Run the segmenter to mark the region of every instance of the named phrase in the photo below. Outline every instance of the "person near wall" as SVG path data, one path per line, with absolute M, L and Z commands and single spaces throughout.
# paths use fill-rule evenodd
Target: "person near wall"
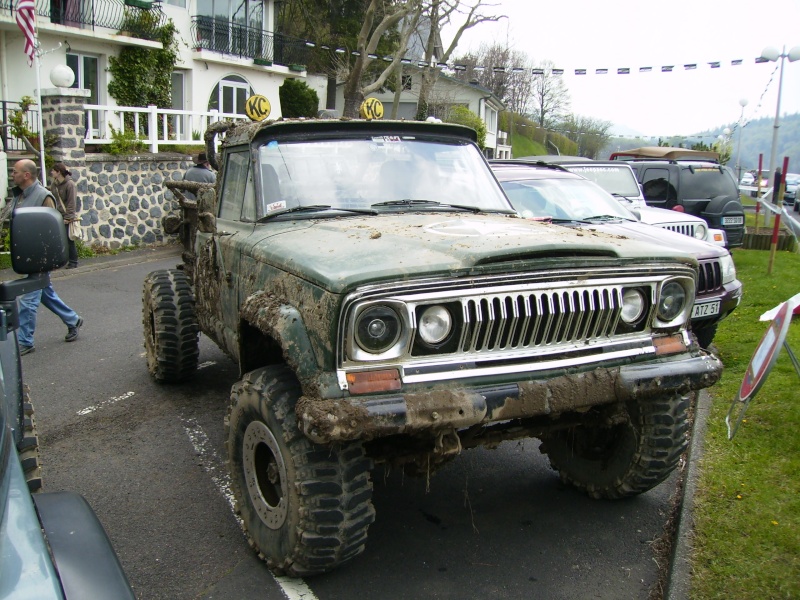
M 196 164 L 189 168 L 185 173 L 183 177 L 184 181 L 188 181 L 202 183 L 216 183 L 216 174 L 212 169 L 205 153 L 201 152 L 197 157 Z M 186 194 L 187 198 L 194 199 L 195 195 L 188 191 Z
M 68 235 L 69 259 L 66 268 L 70 269 L 78 267 L 78 257 L 76 243 L 69 235 L 70 223 L 79 220 L 77 213 L 77 189 L 70 172 L 64 163 L 58 162 L 53 167 L 50 172 L 52 182 L 50 189 L 56 201 L 56 207 L 62 214 Z
M 68 328 L 65 342 L 76 341 L 84 320 L 58 296 L 51 283 L 43 289 L 19 297 L 19 328 L 18 335 L 20 355 L 27 355 L 35 350 L 33 337 L 36 325 L 37 311 L 40 303 L 57 315 Z M 12 191 L 14 196 L 14 209 L 21 207 L 43 207 L 56 208 L 56 200 L 52 193 L 38 181 L 38 169 L 33 161 L 24 158 L 15 164 L 12 171 L 12 176 L 15 186 Z

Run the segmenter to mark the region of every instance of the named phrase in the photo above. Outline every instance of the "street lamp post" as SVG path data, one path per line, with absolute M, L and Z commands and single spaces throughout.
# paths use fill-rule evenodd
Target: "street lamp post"
M 800 59 L 800 46 L 795 46 L 786 54 L 784 45 L 783 52 L 779 53 L 777 49 L 770 47 L 764 48 L 760 57 L 775 63 L 780 57 L 779 82 L 776 112 L 773 130 L 773 136 L 768 169 L 771 178 L 774 176 L 775 160 L 776 159 L 779 124 L 781 96 L 782 92 L 783 70 L 784 61 L 787 57 L 791 63 Z
M 738 130 L 739 128 L 737 147 L 736 163 L 737 179 L 737 183 L 741 181 L 741 166 L 740 161 L 741 143 L 743 123 L 743 119 L 744 109 L 748 103 L 748 100 L 745 98 L 738 100 L 741 107 L 741 111 L 740 118 L 738 124 Z

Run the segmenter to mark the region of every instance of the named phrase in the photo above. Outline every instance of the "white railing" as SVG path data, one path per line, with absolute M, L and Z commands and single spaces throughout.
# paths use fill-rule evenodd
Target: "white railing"
M 247 120 L 245 115 L 221 112 L 214 110 L 204 112 L 157 108 L 154 104 L 144 108 L 85 104 L 83 107 L 86 111 L 86 127 L 85 144 L 109 144 L 113 142 L 112 129 L 122 134 L 131 126 L 126 124 L 126 115 L 132 115 L 133 131 L 136 137 L 143 140 L 149 146 L 149 150 L 154 153 L 158 152 L 159 144 L 204 145 L 203 135 L 209 124 L 218 121 L 231 119 L 236 120 Z

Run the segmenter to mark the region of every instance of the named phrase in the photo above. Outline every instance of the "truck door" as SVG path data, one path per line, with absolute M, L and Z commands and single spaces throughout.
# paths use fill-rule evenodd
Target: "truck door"
M 239 361 L 238 352 L 239 319 L 238 276 L 241 251 L 254 228 L 255 200 L 252 172 L 250 168 L 250 153 L 248 147 L 241 150 L 228 151 L 223 161 L 222 183 L 219 187 L 220 193 L 218 200 L 215 232 L 197 232 L 195 252 L 197 253 L 196 296 L 200 318 L 209 320 L 207 324 L 217 340 L 235 360 Z

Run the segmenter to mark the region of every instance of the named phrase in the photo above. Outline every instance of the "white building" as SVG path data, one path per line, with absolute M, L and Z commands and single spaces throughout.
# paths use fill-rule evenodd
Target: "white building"
M 287 78 L 298 78 L 307 82 L 320 96 L 320 108 L 324 108 L 327 82 L 324 77 L 309 77 L 304 68 L 313 49 L 304 41 L 274 32 L 277 0 L 169 0 L 154 2 L 147 0 L 36 0 L 38 40 L 42 51 L 40 73 L 42 89 L 53 88 L 49 75 L 56 66 L 66 64 L 76 73 L 73 87 L 91 91 L 85 104 L 118 106 L 107 90 L 110 77 L 108 60 L 126 46 L 160 48 L 151 30 L 142 22 L 160 24 L 169 19 L 175 24 L 179 38 L 179 59 L 172 77 L 172 108 L 196 112 L 216 110 L 222 113 L 244 114 L 245 101 L 252 94 L 261 94 L 270 100 L 271 108 L 270 118 L 281 117 L 278 89 Z M 17 104 L 23 96 L 36 96 L 36 70 L 28 66 L 23 50 L 24 38 L 15 21 L 17 0 L 0 0 L 0 100 Z M 503 145 L 504 133 L 498 130 L 498 113 L 504 108 L 502 102 L 488 90 L 440 75 L 431 99 L 438 112 L 458 104 L 466 106 L 486 122 L 486 154 L 491 157 L 510 156 L 510 148 Z M 419 89 L 419 71 L 408 67 L 398 113 L 399 118 L 415 118 Z M 393 93 L 375 94 L 387 108 L 386 119 L 390 116 Z M 98 114 L 92 114 L 92 134 L 96 133 L 100 124 Z M 340 85 L 336 108 L 340 115 L 344 104 Z

